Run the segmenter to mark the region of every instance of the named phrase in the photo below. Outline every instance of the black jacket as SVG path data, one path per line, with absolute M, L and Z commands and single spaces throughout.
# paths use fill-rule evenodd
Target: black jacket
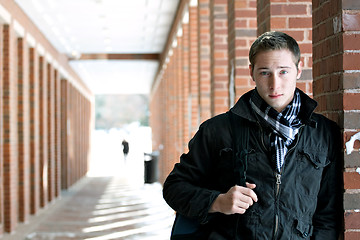
M 340 159 L 341 141 L 340 132 L 336 124 L 323 116 L 313 112 L 316 107 L 317 103 L 301 91 L 301 99 L 302 104 L 299 116 L 303 123 L 297 136 L 286 156 L 280 179 L 276 177 L 276 163 L 271 160 L 270 147 L 270 137 L 271 131 L 265 122 L 261 122 L 253 112 L 249 102 L 253 90 L 244 95 L 230 111 L 237 116 L 239 127 L 249 127 L 246 181 L 257 184 L 255 190 L 259 200 L 243 214 L 226 215 L 218 213 L 210 214 L 208 212 L 213 202 L 219 194 L 227 192 L 237 182 L 234 172 L 233 149 L 229 114 L 222 114 L 214 117 L 204 122 L 189 144 L 189 152 L 183 155 L 165 181 L 163 191 L 164 198 L 171 207 L 180 214 L 196 219 L 206 227 L 211 229 L 211 235 L 206 239 L 285 239 L 303 239 L 336 240 L 341 223 L 342 203 L 342 168 Z

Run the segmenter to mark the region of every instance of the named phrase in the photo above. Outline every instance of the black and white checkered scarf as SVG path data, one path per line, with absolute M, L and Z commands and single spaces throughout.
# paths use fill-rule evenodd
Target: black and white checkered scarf
M 301 123 L 300 119 L 297 117 L 300 110 L 301 105 L 300 96 L 298 89 L 296 89 L 293 100 L 289 103 L 287 107 L 280 113 L 266 103 L 255 90 L 250 99 L 250 103 L 255 112 L 260 116 L 267 122 L 269 123 L 272 128 L 274 134 L 272 134 L 270 139 L 273 158 L 276 162 L 278 171 L 280 174 L 288 148 L 291 144 L 299 130 Z

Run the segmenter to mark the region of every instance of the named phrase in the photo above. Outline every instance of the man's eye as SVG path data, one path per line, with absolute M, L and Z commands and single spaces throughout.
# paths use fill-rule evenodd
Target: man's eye
M 282 70 L 281 72 L 280 70 L 280 74 L 287 74 L 289 72 L 285 70 Z
M 269 74 L 269 72 L 260 72 L 260 75 L 264 76 L 268 76 Z

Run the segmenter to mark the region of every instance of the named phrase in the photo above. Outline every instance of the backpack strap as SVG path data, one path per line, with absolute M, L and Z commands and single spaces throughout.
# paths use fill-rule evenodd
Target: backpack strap
M 236 185 L 242 186 L 246 187 L 246 178 L 247 164 L 248 150 L 249 132 L 249 128 L 243 119 L 230 111 L 228 111 L 230 121 L 231 129 L 232 142 L 234 167 L 234 171 L 236 183 Z

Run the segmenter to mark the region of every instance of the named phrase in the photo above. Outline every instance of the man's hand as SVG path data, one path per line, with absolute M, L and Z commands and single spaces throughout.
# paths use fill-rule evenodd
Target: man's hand
M 244 214 L 249 207 L 253 205 L 253 203 L 258 201 L 257 196 L 253 190 L 256 186 L 255 184 L 246 183 L 247 187 L 235 186 L 230 188 L 228 192 L 224 194 L 220 194 L 215 200 L 210 209 L 209 213 L 220 212 L 228 215 L 237 213 Z

